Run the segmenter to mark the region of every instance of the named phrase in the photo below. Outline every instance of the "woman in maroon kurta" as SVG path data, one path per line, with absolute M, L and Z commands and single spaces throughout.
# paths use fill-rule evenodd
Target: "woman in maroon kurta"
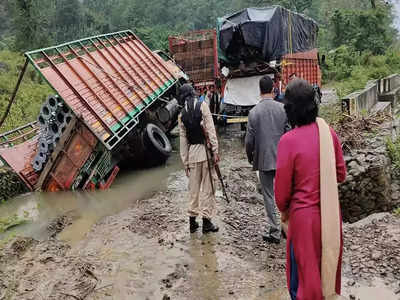
M 318 107 L 314 100 L 313 87 L 303 80 L 296 80 L 288 85 L 285 95 L 286 109 L 290 123 L 294 129 L 285 134 L 280 140 L 278 147 L 276 176 L 275 181 L 275 196 L 277 205 L 282 214 L 282 221 L 289 220 L 287 243 L 287 278 L 289 291 L 292 299 L 301 300 L 316 300 L 323 299 L 321 283 L 321 226 L 320 203 L 320 152 L 318 127 L 315 121 L 318 113 Z M 336 134 L 332 128 L 331 131 L 335 150 L 337 177 L 338 182 L 344 181 L 346 172 L 341 146 Z M 341 281 L 341 253 L 336 276 L 336 293 L 340 295 Z

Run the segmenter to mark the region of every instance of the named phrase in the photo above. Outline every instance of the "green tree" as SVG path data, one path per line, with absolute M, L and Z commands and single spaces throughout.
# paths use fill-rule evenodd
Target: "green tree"
M 364 10 L 349 10 L 337 9 L 333 15 L 331 20 L 332 24 L 333 38 L 332 42 L 334 47 L 338 47 L 341 45 L 348 45 L 353 47 L 359 52 L 370 51 L 374 54 L 382 54 L 393 43 L 395 36 L 395 31 L 391 26 L 393 19 L 389 8 L 380 6 L 374 9 Z
M 0 4 L 0 37 L 6 33 L 10 30 L 10 22 L 8 5 L 8 1 L 1 1 Z
M 56 0 L 55 26 L 56 32 L 56 38 L 57 42 L 61 42 L 76 39 L 83 31 L 83 27 L 82 20 L 83 22 L 82 10 L 82 6 L 80 0 Z
M 18 50 L 25 51 L 32 48 L 43 47 L 49 45 L 52 40 L 53 33 L 51 29 L 51 24 L 52 16 L 54 16 L 54 2 L 50 0 L 15 0 L 12 6 L 12 16 L 13 14 L 12 22 L 16 40 L 15 45 Z

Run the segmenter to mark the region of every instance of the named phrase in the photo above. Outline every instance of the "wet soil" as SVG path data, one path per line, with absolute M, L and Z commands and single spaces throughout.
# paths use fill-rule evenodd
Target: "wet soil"
M 48 237 L 40 241 L 30 238 L 16 238 L 7 243 L 0 251 L 0 299 L 164 299 L 289 299 L 286 287 L 285 264 L 285 240 L 278 245 L 265 244 L 261 237 L 265 229 L 265 215 L 262 196 L 258 193 L 256 173 L 251 170 L 245 157 L 240 134 L 225 133 L 220 141 L 224 150 L 221 165 L 231 203 L 227 204 L 222 196 L 221 191 L 217 191 L 217 214 L 215 221 L 221 227 L 217 234 L 189 233 L 187 215 L 187 179 L 182 170 L 174 171 L 169 175 L 166 189 L 139 201 L 133 201 L 128 208 L 101 218 L 86 232 L 86 225 L 81 213 L 73 211 L 50 220 L 47 225 Z M 398 218 L 387 214 L 388 222 L 381 225 L 362 224 L 357 227 L 345 227 L 344 233 L 345 247 L 345 258 L 343 290 L 347 297 L 353 296 L 358 299 L 362 293 L 374 294 L 367 289 L 376 284 L 375 280 L 380 279 L 382 284 L 374 288 L 389 294 L 388 299 L 398 299 L 396 292 L 397 267 L 391 267 L 399 256 L 398 250 L 399 232 L 395 230 L 400 223 Z M 354 261 L 363 261 L 363 255 L 369 255 L 371 237 L 362 233 L 366 231 L 374 235 L 374 244 L 382 255 L 374 254 L 372 267 L 355 269 Z M 80 238 L 71 242 L 71 236 L 77 234 Z M 380 268 L 384 269 L 387 276 L 383 276 Z

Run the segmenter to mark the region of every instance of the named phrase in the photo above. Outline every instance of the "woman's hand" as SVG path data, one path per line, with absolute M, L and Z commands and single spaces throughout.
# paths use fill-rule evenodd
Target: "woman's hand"
M 287 211 L 283 212 L 281 212 L 281 222 L 285 223 L 286 222 L 289 220 L 289 212 Z

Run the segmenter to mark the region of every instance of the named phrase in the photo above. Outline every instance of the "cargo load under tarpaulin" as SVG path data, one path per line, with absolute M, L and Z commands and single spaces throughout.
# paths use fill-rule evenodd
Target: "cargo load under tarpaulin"
M 237 64 L 242 60 L 257 59 L 266 61 L 279 60 L 284 54 L 308 51 L 316 47 L 318 27 L 315 21 L 303 15 L 288 10 L 280 6 L 273 6 L 264 8 L 248 8 L 231 15 L 226 16 L 218 19 L 218 34 L 220 50 L 222 51 L 220 58 L 229 64 Z
M 162 94 L 170 88 L 177 80 L 176 76 L 166 63 L 130 31 L 123 31 L 83 39 L 44 49 L 28 52 L 25 55 L 71 109 L 75 115 L 82 119 L 87 126 L 108 149 L 114 148 L 138 123 L 138 116 Z

